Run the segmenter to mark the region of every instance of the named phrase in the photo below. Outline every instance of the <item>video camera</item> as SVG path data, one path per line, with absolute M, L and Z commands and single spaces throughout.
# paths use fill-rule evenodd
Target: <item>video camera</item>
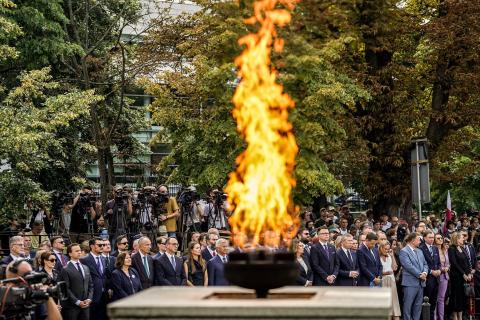
M 1 281 L 0 292 L 0 300 L 3 304 L 0 308 L 4 311 L 0 316 L 6 319 L 12 318 L 19 319 L 24 318 L 28 319 L 30 311 L 35 308 L 35 307 L 44 303 L 51 297 L 60 301 L 67 300 L 67 286 L 65 282 L 59 282 L 53 287 L 49 282 L 47 273 L 37 272 L 31 272 L 23 277 L 11 278 Z M 38 289 L 36 285 L 49 285 L 46 291 Z
M 189 187 L 181 191 L 177 198 L 179 203 L 183 206 L 187 206 L 193 202 L 196 201 L 200 200 L 200 195 L 199 195 L 194 187 Z
M 96 195 L 93 193 L 82 192 L 78 195 L 80 196 L 78 201 L 79 205 L 83 208 L 89 208 L 93 206 L 95 206 L 94 205 L 96 201 Z

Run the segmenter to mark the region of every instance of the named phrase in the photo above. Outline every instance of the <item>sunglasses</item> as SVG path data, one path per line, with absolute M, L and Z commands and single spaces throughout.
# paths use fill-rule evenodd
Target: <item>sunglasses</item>
M 64 241 L 59 241 L 58 243 L 60 244 L 64 244 Z
M 58 260 L 55 258 L 51 259 L 49 259 L 47 260 L 51 262 L 55 262 Z
M 104 244 L 96 244 L 96 246 L 100 247 L 104 247 L 106 245 Z
M 121 242 L 118 244 L 124 245 L 128 244 L 128 242 Z

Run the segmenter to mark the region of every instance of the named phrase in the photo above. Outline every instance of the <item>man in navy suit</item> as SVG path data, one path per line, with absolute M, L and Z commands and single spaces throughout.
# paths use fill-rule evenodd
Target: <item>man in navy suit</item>
M 313 286 L 330 286 L 334 285 L 339 271 L 339 267 L 334 246 L 328 243 L 329 239 L 329 231 L 327 227 L 320 227 L 318 232 L 319 242 L 312 246 L 310 253 L 310 264 L 313 271 Z
M 80 262 L 88 267 L 90 271 L 94 288 L 92 302 L 90 308 L 90 318 L 102 320 L 107 319 L 106 310 L 107 298 L 106 285 L 107 273 L 108 271 L 106 266 L 105 259 L 102 255 L 104 244 L 102 238 L 96 237 L 89 240 L 90 252 L 88 255 L 80 259 Z
M 60 274 L 60 272 L 67 264 L 69 260 L 69 258 L 63 253 L 65 248 L 65 244 L 64 240 L 62 236 L 55 236 L 50 239 L 52 246 L 52 250 L 55 255 L 57 258 L 56 265 L 55 263 L 55 268 Z
M 213 258 L 217 253 L 215 249 L 216 247 L 216 243 L 219 238 L 220 237 L 216 234 L 214 233 L 210 233 L 209 232 L 207 242 L 208 240 L 207 247 L 202 250 L 201 254 L 204 260 L 207 262 Z
M 166 252 L 160 258 L 154 259 L 155 281 L 155 285 L 176 286 L 186 286 L 186 278 L 183 266 L 183 260 L 175 255 L 177 251 L 178 247 L 178 242 L 175 237 L 171 237 L 167 239 L 166 246 Z
M 140 277 L 142 288 L 145 289 L 149 288 L 153 285 L 154 281 L 154 266 L 153 259 L 150 255 L 151 245 L 151 240 L 145 236 L 138 239 L 138 252 L 132 255 L 132 267 L 135 268 Z
M 378 250 L 375 246 L 378 240 L 378 236 L 375 233 L 371 232 L 366 235 L 364 243 L 357 251 L 357 256 L 360 273 L 358 281 L 358 286 L 377 286 L 381 284 L 382 270 L 383 270 Z
M 228 262 L 227 254 L 228 250 L 228 240 L 221 238 L 216 241 L 216 256 L 210 260 L 207 264 L 208 282 L 208 286 L 225 286 L 229 285 L 228 281 L 225 279 L 224 272 L 224 264 Z
M 429 269 L 426 281 L 426 285 L 424 289 L 424 296 L 427 296 L 429 298 L 430 308 L 430 319 L 433 320 L 435 314 L 437 302 L 437 298 L 439 285 L 439 277 L 441 274 L 441 266 L 438 248 L 434 244 L 434 231 L 428 230 L 423 233 L 424 242 L 420 244 L 419 248 L 422 252 L 427 263 Z
M 466 230 L 462 230 L 461 233 L 464 239 L 465 239 L 464 243 L 464 247 L 465 253 L 467 257 L 471 267 L 473 271 L 474 270 L 476 266 L 476 254 L 474 246 L 470 243 L 468 241 L 469 237 L 468 236 L 468 231 Z
M 353 243 L 353 236 L 350 234 L 346 234 L 342 236 L 341 244 L 341 248 L 337 252 L 337 256 L 339 267 L 338 276 L 336 282 L 337 286 L 356 286 L 359 273 L 358 266 L 357 257 L 356 253 L 351 251 Z
M 399 258 L 403 269 L 402 282 L 404 297 L 402 314 L 404 320 L 420 320 L 423 298 L 423 289 L 426 285 L 427 276 L 429 271 L 427 263 L 421 250 L 417 249 L 421 242 L 421 238 L 419 234 L 415 232 L 412 232 L 405 238 L 406 246 L 400 251 Z

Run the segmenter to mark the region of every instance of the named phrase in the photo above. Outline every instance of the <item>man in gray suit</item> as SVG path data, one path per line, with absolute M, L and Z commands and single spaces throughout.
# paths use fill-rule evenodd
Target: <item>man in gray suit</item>
M 404 295 L 403 312 L 403 320 L 419 320 L 421 316 L 421 312 L 423 299 L 423 289 L 426 285 L 426 281 L 428 273 L 428 266 L 426 261 L 422 252 L 418 247 L 421 242 L 421 238 L 418 233 L 412 232 L 405 239 L 406 245 L 400 252 L 399 257 L 403 270 L 402 283 Z
M 91 275 L 88 266 L 84 265 L 79 261 L 81 254 L 80 244 L 72 243 L 67 248 L 67 252 L 70 256 L 70 260 L 62 270 L 60 276 L 60 281 L 65 281 L 67 285 L 68 299 L 62 302 L 62 315 L 64 319 L 75 320 L 89 320 L 90 305 L 92 301 L 93 293 L 93 284 Z

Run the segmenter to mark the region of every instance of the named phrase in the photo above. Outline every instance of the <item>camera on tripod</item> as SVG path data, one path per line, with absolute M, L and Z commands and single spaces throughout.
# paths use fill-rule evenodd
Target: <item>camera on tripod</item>
M 4 312 L 3 316 L 7 319 L 9 314 L 17 317 L 20 315 L 27 315 L 33 308 L 46 302 L 50 297 L 62 301 L 67 299 L 67 286 L 65 282 L 59 282 L 53 287 L 49 282 L 47 273 L 37 272 L 31 272 L 23 277 L 21 277 L 6 279 L 1 282 L 0 291 L 0 301 L 2 301 L 2 309 Z M 36 288 L 36 285 L 50 285 L 45 291 Z
M 78 201 L 79 205 L 83 208 L 88 208 L 93 207 L 96 201 L 96 197 L 94 193 L 81 192 L 79 195 L 79 199 Z
M 197 192 L 195 187 L 188 187 L 182 191 L 178 197 L 178 202 L 183 206 L 187 206 L 191 204 L 193 202 L 198 201 L 200 200 L 200 196 Z

